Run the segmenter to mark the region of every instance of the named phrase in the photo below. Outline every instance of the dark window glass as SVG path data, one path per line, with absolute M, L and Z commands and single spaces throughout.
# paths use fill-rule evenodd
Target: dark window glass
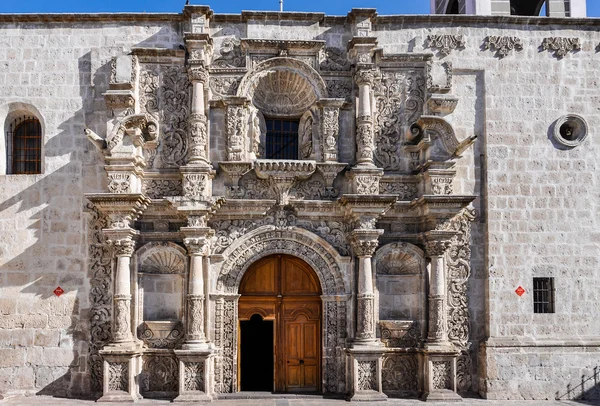
M 267 134 L 266 135 L 266 159 L 289 159 L 294 160 L 298 159 L 298 134 L 299 120 L 294 120 L 266 119 Z
M 11 143 L 11 147 L 7 150 L 12 151 L 8 157 L 8 164 L 9 172 L 13 174 L 34 174 L 41 173 L 41 159 L 42 137 L 41 125 L 37 119 L 32 118 L 28 118 L 24 120 L 17 120 L 12 126 L 7 138 Z
M 534 309 L 534 313 L 555 313 L 554 304 L 555 300 L 554 295 L 554 278 L 533 278 L 533 283 L 534 287 L 533 291 Z

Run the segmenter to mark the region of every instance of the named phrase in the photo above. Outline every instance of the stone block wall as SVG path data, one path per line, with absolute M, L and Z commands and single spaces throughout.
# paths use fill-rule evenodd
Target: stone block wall
M 106 109 L 102 94 L 108 87 L 110 58 L 120 54 L 135 46 L 170 47 L 179 41 L 177 26 L 167 19 L 132 22 L 87 21 L 74 16 L 65 16 L 58 22 L 11 22 L 8 16 L 0 22 L 0 121 L 4 129 L 6 119 L 12 112 L 34 114 L 41 120 L 44 134 L 44 173 L 39 175 L 5 175 L 6 140 L 3 134 L 0 143 L 0 153 L 3 157 L 0 182 L 0 392 L 75 396 L 90 395 L 88 358 L 90 291 L 88 268 L 88 217 L 83 193 L 106 190 L 101 156 L 85 137 L 83 129 L 88 126 L 101 135 L 106 127 Z M 66 292 L 58 298 L 53 292 L 59 286 Z
M 479 195 L 474 204 L 477 216 L 472 228 L 472 273 L 468 290 L 471 322 L 471 348 L 475 370 L 474 389 L 490 398 L 552 398 L 560 388 L 579 385 L 581 377 L 600 365 L 600 345 L 592 339 L 600 335 L 598 291 L 600 188 L 598 165 L 600 141 L 594 130 L 600 126 L 597 23 L 586 20 L 553 20 L 551 25 L 534 20 L 463 17 L 377 17 L 373 28 L 384 54 L 433 51 L 434 83 L 452 82 L 450 93 L 459 97 L 458 107 L 449 118 L 460 140 L 476 134 L 478 139 L 458 163 L 454 193 Z M 105 134 L 106 110 L 102 93 L 107 89 L 110 57 L 125 53 L 133 47 L 177 48 L 182 42 L 180 16 L 164 15 L 152 17 L 62 17 L 49 22 L 0 17 L 0 119 L 3 123 L 14 109 L 38 113 L 44 129 L 44 173 L 40 175 L 0 175 L 0 392 L 78 395 L 90 393 L 88 354 L 90 306 L 88 217 L 83 193 L 106 191 L 101 156 L 82 135 L 86 125 L 99 134 Z M 214 25 L 215 50 L 227 36 L 326 40 L 328 45 L 344 48 L 352 33 L 342 26 L 344 19 L 328 18 L 319 23 L 311 20 L 282 24 L 270 21 Z M 566 113 L 577 113 L 587 120 L 590 134 L 581 146 L 566 150 L 552 141 L 553 124 Z M 532 277 L 555 277 L 556 313 L 533 314 Z M 519 37 L 522 50 L 509 50 L 501 59 L 497 49 L 485 49 L 488 36 Z M 559 54 L 542 48 L 545 38 L 579 38 L 580 50 Z M 428 47 L 430 35 L 463 36 L 448 50 Z M 352 131 L 344 117 L 341 132 L 342 159 L 351 157 Z M 222 113 L 217 110 L 211 115 L 213 139 L 218 133 Z M 452 63 L 452 77 L 437 74 L 442 63 Z M 66 292 L 58 298 L 52 292 L 58 285 Z M 520 297 L 513 292 L 519 285 L 527 291 Z M 1 156 L 6 154 L 5 139 L 0 144 Z M 224 159 L 215 151 L 213 160 Z M 220 151 L 218 140 L 212 144 Z

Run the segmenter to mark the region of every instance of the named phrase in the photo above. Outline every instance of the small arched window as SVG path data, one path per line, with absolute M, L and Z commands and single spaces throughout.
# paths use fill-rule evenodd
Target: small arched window
M 23 117 L 17 119 L 9 126 L 9 130 L 7 136 L 8 144 L 7 169 L 10 174 L 38 174 L 42 172 L 41 158 L 42 146 L 42 130 L 41 125 L 38 119 L 34 117 Z

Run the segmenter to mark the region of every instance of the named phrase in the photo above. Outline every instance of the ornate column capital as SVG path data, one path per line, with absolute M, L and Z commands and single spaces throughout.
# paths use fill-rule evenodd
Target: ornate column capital
M 359 85 L 367 85 L 372 86 L 375 80 L 375 76 L 376 72 L 375 70 L 369 67 L 365 67 L 357 69 L 354 75 L 355 82 Z
M 209 74 L 207 69 L 201 64 L 201 65 L 188 66 L 187 70 L 189 79 L 192 83 L 197 82 L 204 84 L 208 82 L 209 78 Z
M 421 237 L 424 243 L 426 254 L 430 257 L 443 256 L 451 244 L 451 239 L 455 233 L 450 231 L 429 231 L 431 232 L 424 233 Z
M 385 230 L 379 229 L 357 229 L 351 232 L 350 243 L 354 252 L 356 256 L 361 257 L 371 257 L 377 249 L 379 243 L 378 240 L 379 236 L 383 234 Z
M 186 247 L 190 256 L 195 255 L 201 256 L 205 256 L 209 255 L 210 251 L 210 239 L 206 237 L 188 237 L 183 240 Z
M 111 245 L 114 249 L 115 256 L 124 256 L 131 257 L 135 250 L 135 241 L 128 239 L 119 239 L 117 240 L 107 240 L 107 243 Z

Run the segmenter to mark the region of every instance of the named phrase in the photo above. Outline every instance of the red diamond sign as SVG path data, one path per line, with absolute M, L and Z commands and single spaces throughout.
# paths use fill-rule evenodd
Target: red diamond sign
M 526 292 L 524 288 L 520 286 L 515 290 L 515 291 L 518 296 L 520 297 Z
M 56 288 L 53 292 L 57 297 L 60 297 L 64 292 L 64 291 L 60 286 Z

